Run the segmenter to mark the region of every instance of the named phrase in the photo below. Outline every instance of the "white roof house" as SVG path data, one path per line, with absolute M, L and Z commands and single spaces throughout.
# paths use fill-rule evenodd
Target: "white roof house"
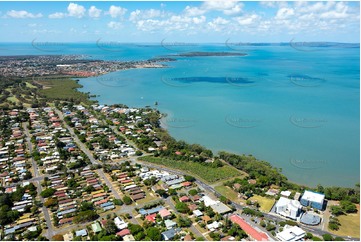
M 215 221 L 212 223 L 205 226 L 211 231 L 213 231 L 219 228 L 222 224 L 223 223 Z
M 276 213 L 288 218 L 295 219 L 299 216 L 300 210 L 302 207 L 299 201 L 295 200 L 291 200 L 287 198 L 281 197 L 280 197 L 275 206 L 275 211 Z
M 286 225 L 283 230 L 282 232 L 276 234 L 276 238 L 282 241 L 293 241 L 302 240 L 306 234 L 306 232 L 300 228 L 296 226 L 292 226 Z
M 326 195 L 322 194 L 306 190 L 303 195 L 301 199 L 303 199 L 307 200 L 311 202 L 322 204 L 323 204 L 325 196 Z
M 117 216 L 114 220 L 114 222 L 117 228 L 120 230 L 124 229 L 128 227 L 128 223 L 124 222 L 123 220 L 118 217 Z
M 202 216 L 203 214 L 200 210 L 196 209 L 198 210 L 194 210 L 193 213 L 196 217 Z
M 232 211 L 232 209 L 231 209 L 223 203 L 219 201 L 215 204 L 210 206 L 213 210 L 215 212 L 220 214 L 224 214 Z
M 214 200 L 207 196 L 203 196 L 202 199 L 203 200 L 206 207 L 210 207 L 209 206 L 217 204 L 217 201 Z
M 291 191 L 281 191 L 281 196 L 288 198 L 291 194 Z

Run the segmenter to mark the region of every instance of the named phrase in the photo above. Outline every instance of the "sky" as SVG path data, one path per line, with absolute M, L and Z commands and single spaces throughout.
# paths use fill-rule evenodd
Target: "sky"
M 359 2 L 332 2 L 328 1 L 314 2 L 276 2 L 270 1 L 248 2 L 225 1 L 191 2 L 98 2 L 94 1 L 40 2 L 0 2 L 0 42 L 25 42 L 35 40 L 65 42 L 88 42 L 95 41 L 101 38 L 109 41 L 147 43 L 159 42 L 165 39 L 177 42 L 217 43 L 231 39 L 238 42 L 287 42 L 291 40 L 298 41 L 325 41 L 359 43 L 360 37 L 360 7 Z

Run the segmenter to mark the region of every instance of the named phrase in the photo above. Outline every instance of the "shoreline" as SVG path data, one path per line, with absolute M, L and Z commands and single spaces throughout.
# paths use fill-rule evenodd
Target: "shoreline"
M 119 70 L 111 71 L 104 73 L 99 73 L 97 76 L 105 75 L 111 73 L 122 71 L 133 69 L 154 68 L 166 68 L 167 66 L 163 64 L 159 64 L 162 66 L 158 66 L 158 62 L 172 61 L 166 58 L 162 59 L 158 59 L 154 59 L 143 61 L 138 61 L 138 63 L 142 63 L 141 65 L 133 66 L 128 66 L 125 68 Z M 91 102 L 99 103 L 99 96 L 91 93 L 82 92 L 82 91 L 78 89 L 83 87 L 77 87 L 74 91 L 85 94 L 88 98 L 85 98 Z M 169 134 L 168 126 L 164 120 L 167 116 L 164 116 L 159 120 L 160 124 L 160 128 Z M 296 185 L 301 186 L 312 186 L 310 185 L 306 185 L 296 181 L 289 179 L 283 172 L 279 172 L 286 177 L 288 181 Z M 355 186 L 346 185 L 346 186 L 336 184 L 338 185 L 325 185 L 328 187 L 332 187 L 334 186 L 346 188 L 351 188 Z M 74 81 L 77 81 L 76 78 L 82 78 L 72 75 L 62 77 L 68 78 Z M 227 153 L 238 155 L 242 155 L 240 153 L 228 150 Z M 267 159 L 262 160 L 268 162 L 273 168 L 280 169 L 267 161 Z M 214 155 L 218 155 L 216 154 L 223 150 L 219 150 L 214 151 Z M 157 106 L 151 108 L 160 112 Z M 173 61 L 177 61 L 177 59 L 172 59 Z M 186 142 L 191 144 L 194 142 Z M 49 78 L 52 78 L 52 75 L 50 75 Z M 318 182 L 319 185 L 323 183 Z M 49 89 L 43 89 L 48 91 Z M 170 135 L 174 139 L 176 138 Z M 357 184 L 360 181 L 356 181 Z M 318 185 L 312 185 L 313 187 Z M 263 161 L 258 159 L 257 159 L 259 161 Z M 251 153 L 250 155 L 254 156 Z M 149 60 L 151 63 L 150 65 Z
M 292 179 L 291 179 L 282 172 L 279 173 L 281 174 L 287 178 L 287 181 L 298 186 L 303 187 L 307 187 L 313 189 L 318 186 L 316 185 L 312 186 L 305 184 L 303 184 Z M 161 130 L 162 129 L 166 132 L 173 138 L 177 140 L 174 136 L 170 135 L 169 130 L 165 122 L 163 121 L 164 122 L 160 121 L 163 120 L 168 116 L 162 116 L 161 120 L 160 118 L 159 121 Z M 334 187 L 349 188 L 353 189 L 354 188 L 350 186 L 334 185 L 324 185 L 321 181 L 317 184 L 326 187 Z M 240 156 L 243 154 L 228 150 L 224 152 Z M 159 111 L 162 115 L 167 114 L 165 115 L 169 115 L 168 113 L 164 113 L 160 111 L 158 107 L 152 107 L 152 109 Z M 267 162 L 272 166 L 272 168 L 278 169 L 278 170 L 283 168 L 277 167 L 266 160 L 261 160 Z M 98 103 L 99 103 L 98 96 L 94 94 L 94 98 L 90 99 Z M 220 150 L 221 151 L 214 152 L 214 155 L 218 155 L 218 153 L 222 151 Z M 110 106 L 115 104 L 117 103 L 112 103 L 114 104 L 106 104 Z M 262 161 L 256 157 L 254 156 L 258 161 Z M 135 108 L 145 108 L 143 107 L 132 107 Z M 186 143 L 193 144 L 192 142 L 188 142 Z M 247 155 L 251 155 L 253 156 L 253 154 L 245 154 Z M 204 147 L 208 149 L 208 147 L 206 147 L 201 144 Z M 77 89 L 76 90 L 80 92 L 82 92 Z M 229 164 L 227 164 L 233 167 L 235 167 Z M 122 105 L 126 105 L 128 104 L 124 104 Z

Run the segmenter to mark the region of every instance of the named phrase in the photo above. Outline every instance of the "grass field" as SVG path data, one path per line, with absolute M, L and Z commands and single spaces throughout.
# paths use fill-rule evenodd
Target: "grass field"
M 89 103 L 88 96 L 87 94 L 79 92 L 75 89 L 82 87 L 82 86 L 77 83 L 76 81 L 69 78 L 55 79 L 41 79 L 36 82 L 44 86 L 44 90 L 40 90 L 40 93 L 44 94 L 47 98 L 57 99 L 64 100 L 70 100 L 71 98 L 75 100 L 78 100 L 85 103 Z
M 26 86 L 30 88 L 35 88 L 37 87 L 28 82 L 26 82 Z
M 250 200 L 257 200 L 260 205 L 260 211 L 265 212 L 269 212 L 274 204 L 275 203 L 275 199 L 264 197 L 262 197 L 258 195 L 255 195 L 251 197 Z
M 230 188 L 226 186 L 222 185 L 219 186 L 217 186 L 216 185 L 215 190 L 218 192 L 222 195 L 229 199 L 233 201 L 237 201 L 239 199 L 238 196 L 237 192 L 236 192 Z
M 18 102 L 20 101 L 14 96 L 11 96 L 7 98 L 8 101 L 17 103 Z
M 339 222 L 340 220 L 341 225 L 338 231 L 329 231 L 337 235 L 344 236 L 348 236 L 360 238 L 360 207 L 361 206 L 357 205 L 358 210 L 357 214 L 350 214 L 338 216 Z
M 199 163 L 194 162 L 180 161 L 148 156 L 149 157 L 142 157 L 141 160 L 168 167 L 184 171 L 188 173 L 205 181 L 212 183 L 234 177 L 242 175 L 241 172 L 227 165 L 219 168 L 214 168 L 207 166 L 205 166 Z

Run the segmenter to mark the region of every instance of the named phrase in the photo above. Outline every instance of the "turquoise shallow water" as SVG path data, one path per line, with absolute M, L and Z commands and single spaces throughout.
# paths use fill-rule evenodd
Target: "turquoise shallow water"
M 280 168 L 289 179 L 301 184 L 312 185 L 331 185 L 352 186 L 359 181 L 360 143 L 359 97 L 360 63 L 359 48 L 313 48 L 302 51 L 286 46 L 246 46 L 238 49 L 248 56 L 218 57 L 180 57 L 174 62 L 168 62 L 169 68 L 159 69 L 140 69 L 117 72 L 98 77 L 81 79 L 82 91 L 98 95 L 97 99 L 101 104 L 123 103 L 133 107 L 149 105 L 153 107 L 155 102 L 159 103 L 158 108 L 169 116 L 162 121 L 173 137 L 194 143 L 199 143 L 216 151 L 225 150 L 237 153 L 251 154 Z M 113 50 L 107 49 L 100 49 L 93 45 L 80 44 L 61 52 L 68 54 L 87 54 L 95 58 L 127 60 L 147 59 L 186 51 L 234 51 L 223 45 L 191 46 L 180 49 L 157 46 L 115 46 Z

